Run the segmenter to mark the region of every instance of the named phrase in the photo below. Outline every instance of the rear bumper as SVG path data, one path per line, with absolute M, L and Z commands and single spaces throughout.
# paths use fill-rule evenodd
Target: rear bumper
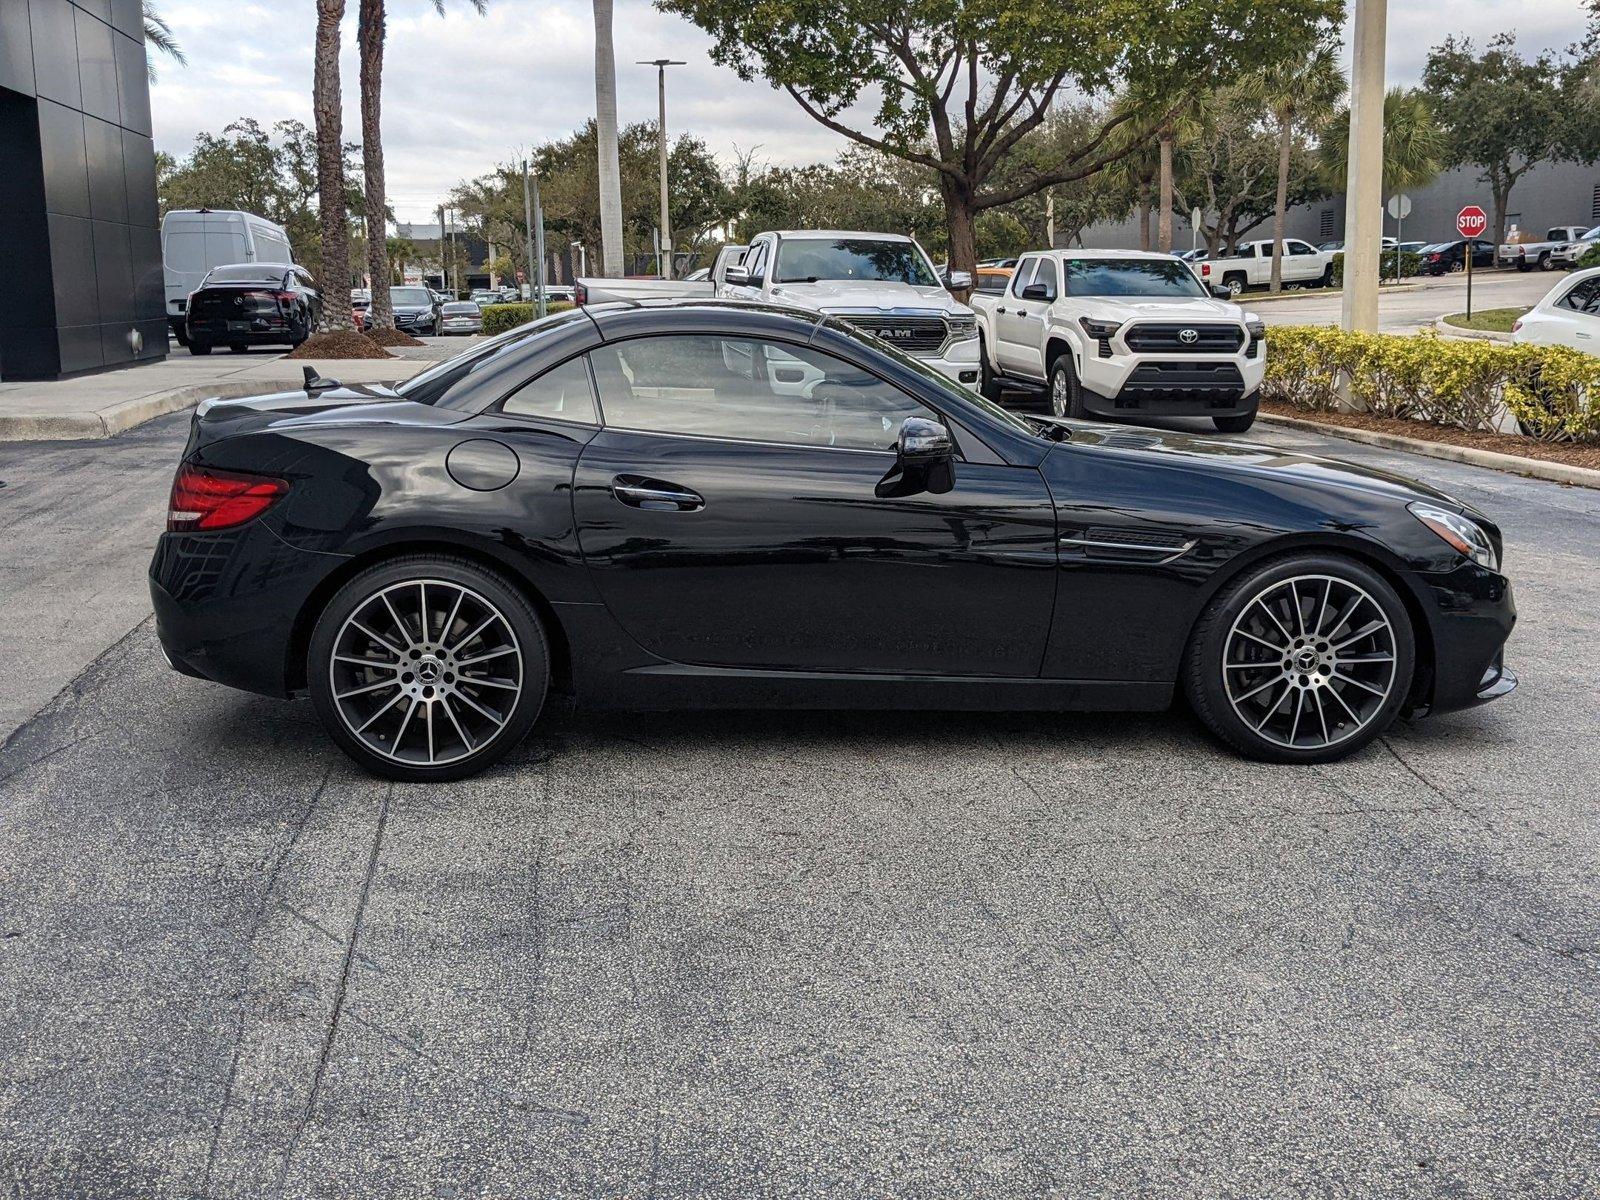
M 290 344 L 300 338 L 300 331 L 292 324 L 246 331 L 228 330 L 226 323 L 189 321 L 187 325 L 187 340 L 191 343 L 222 345 L 277 345 Z

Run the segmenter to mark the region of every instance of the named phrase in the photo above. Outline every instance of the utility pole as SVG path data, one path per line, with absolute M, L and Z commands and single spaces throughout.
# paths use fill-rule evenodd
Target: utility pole
M 658 137 L 660 192 L 660 247 L 658 251 L 658 272 L 663 279 L 673 278 L 672 243 L 669 212 L 668 179 L 668 142 L 666 116 L 665 69 L 670 66 L 687 65 L 680 61 L 662 58 L 654 60 L 639 60 L 636 65 L 647 65 L 656 67 L 658 74 L 658 94 L 659 112 Z
M 439 236 L 440 272 L 440 292 L 447 290 L 449 286 L 448 273 L 447 241 L 445 211 L 444 205 L 440 204 L 437 210 L 440 231 Z
M 1356 0 L 1353 39 L 1345 231 L 1344 277 L 1341 301 L 1341 328 L 1372 333 L 1377 328 L 1383 211 L 1383 125 L 1387 0 Z
M 531 175 L 528 159 L 523 160 L 523 180 L 527 267 L 527 279 L 530 289 L 530 295 L 542 310 L 542 292 L 535 280 L 535 272 L 536 266 L 531 195 Z M 542 276 L 542 261 L 538 261 L 538 268 Z M 535 315 L 544 316 L 543 311 L 537 311 Z

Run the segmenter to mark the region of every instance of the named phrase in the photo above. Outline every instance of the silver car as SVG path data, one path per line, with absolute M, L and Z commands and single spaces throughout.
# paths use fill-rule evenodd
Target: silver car
M 472 301 L 448 301 L 440 309 L 440 332 L 445 335 L 456 334 L 478 334 L 482 332 L 483 326 L 482 312 L 479 305 Z

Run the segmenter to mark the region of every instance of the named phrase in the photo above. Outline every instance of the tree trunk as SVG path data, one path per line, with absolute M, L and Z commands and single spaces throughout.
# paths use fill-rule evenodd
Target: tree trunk
M 1173 205 L 1173 134 L 1170 128 L 1163 128 L 1158 136 L 1159 172 L 1158 249 L 1165 254 L 1172 251 L 1173 234 L 1172 209 Z
M 1140 250 L 1147 251 L 1151 250 L 1151 200 L 1148 188 L 1141 190 L 1139 206 Z
M 970 191 L 949 177 L 940 175 L 940 189 L 945 208 L 948 238 L 948 264 L 950 270 L 972 273 L 976 268 L 975 228 L 976 210 L 972 204 Z
M 613 0 L 593 0 L 595 31 L 595 65 L 599 199 L 601 230 L 601 274 L 614 277 L 625 275 L 618 142 L 617 95 L 612 27 Z
M 360 0 L 358 21 L 367 263 L 370 279 L 371 301 L 366 320 L 366 328 L 394 328 L 387 241 L 385 166 L 380 124 L 383 61 L 386 33 L 385 0 Z
M 346 0 L 316 0 L 317 18 L 314 71 L 314 112 L 317 142 L 317 166 L 324 326 L 331 330 L 353 330 L 349 272 L 350 263 L 348 214 L 343 165 L 341 94 L 339 67 L 340 28 Z
M 1269 291 L 1274 294 L 1282 291 L 1282 257 L 1285 232 L 1288 185 L 1292 146 L 1292 126 L 1288 118 L 1280 118 L 1278 133 L 1279 145 L 1277 186 L 1274 211 L 1272 261 Z
M 1511 186 L 1511 181 L 1499 178 L 1491 178 L 1491 188 L 1495 253 L 1498 258 L 1498 247 L 1504 243 L 1506 235 L 1505 224 Z

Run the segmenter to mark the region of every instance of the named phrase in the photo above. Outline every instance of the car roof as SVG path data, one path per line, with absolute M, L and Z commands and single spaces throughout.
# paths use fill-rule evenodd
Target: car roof
M 1085 249 L 1066 249 L 1058 248 L 1053 250 L 1030 251 L 1025 254 L 1047 254 L 1060 257 L 1067 256 L 1078 259 L 1109 259 L 1122 260 L 1131 259 L 1154 260 L 1171 260 L 1174 256 L 1162 252 L 1154 251 L 1110 249 L 1105 248 Z
M 861 239 L 893 242 L 910 243 L 913 239 L 905 235 L 867 231 L 833 230 L 784 230 L 782 231 L 769 231 L 779 238 L 820 240 Z

